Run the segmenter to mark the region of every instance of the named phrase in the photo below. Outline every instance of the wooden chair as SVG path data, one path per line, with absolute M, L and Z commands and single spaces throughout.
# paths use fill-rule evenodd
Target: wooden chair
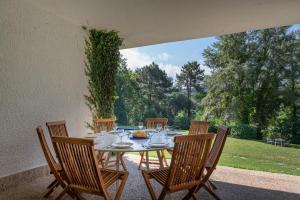
M 56 136 L 62 136 L 67 137 L 69 136 L 68 133 L 66 126 L 66 122 L 63 120 L 64 121 L 59 121 L 47 122 L 46 125 L 48 129 L 49 133 L 51 137 Z
M 155 129 L 157 126 L 157 124 L 161 124 L 164 129 L 167 126 L 168 120 L 167 118 L 146 118 L 145 120 L 146 124 L 146 128 L 151 129 Z
M 108 118 L 102 119 L 104 118 L 98 119 L 100 118 L 94 118 L 93 120 L 93 124 L 94 132 L 97 133 L 101 132 L 102 128 L 105 128 L 107 132 L 113 130 L 114 125 L 116 120 L 113 118 Z M 117 161 L 113 160 L 109 161 L 110 156 L 108 153 L 102 152 L 98 152 L 98 159 L 100 163 L 103 167 L 109 168 L 115 166 L 110 163 L 114 163 Z M 119 159 L 124 170 L 128 171 L 127 170 L 123 157 L 125 153 L 122 152 L 119 157 Z M 105 160 L 107 160 L 106 165 L 105 162 L 104 164 Z
M 155 129 L 158 123 L 162 125 L 162 128 L 164 128 L 166 127 L 168 122 L 168 118 L 146 118 L 145 120 L 146 124 L 146 128 L 149 129 Z M 139 165 L 139 168 L 140 170 L 143 163 L 146 164 L 147 162 L 145 158 L 145 152 L 139 152 L 139 153 L 141 157 Z M 166 166 L 168 166 L 167 160 L 163 150 L 160 150 L 160 151 L 156 153 L 160 153 L 163 161 Z M 148 164 L 151 164 L 160 165 L 160 162 L 158 160 L 154 160 L 153 159 L 149 160 Z
M 115 198 L 117 200 L 119 200 L 124 187 L 128 177 L 128 172 L 124 172 L 106 169 L 99 169 L 94 148 L 93 140 L 73 138 L 61 137 L 53 137 L 52 140 L 54 143 L 54 147 L 58 155 L 58 158 L 65 173 L 68 184 L 56 199 L 59 199 L 64 196 L 66 192 L 70 191 L 74 191 L 79 193 L 83 192 L 90 193 L 98 195 L 103 196 L 105 200 L 111 200 L 111 197 L 109 196 L 108 189 L 112 184 L 119 180 L 121 181 L 116 193 Z
M 47 188 L 47 190 L 44 196 L 46 198 L 53 192 L 55 188 L 59 186 L 59 185 L 64 188 L 66 187 L 66 185 L 63 179 L 62 173 L 62 169 L 60 165 L 55 160 L 51 152 L 47 143 L 42 129 L 40 125 L 39 127 L 36 128 L 37 134 L 39 138 L 39 141 L 41 145 L 44 155 L 50 169 L 50 173 L 54 175 L 55 179 Z
M 208 133 L 209 123 L 210 122 L 204 121 L 199 121 L 193 120 L 190 122 L 189 133 L 191 135 L 197 134 Z
M 209 123 L 210 122 L 204 121 L 200 121 L 192 120 L 190 123 L 189 131 L 189 135 L 196 135 L 201 134 L 205 133 L 204 134 L 208 133 Z M 173 154 L 173 150 L 171 149 L 167 149 L 168 153 L 172 155 Z
M 111 118 L 102 119 L 94 118 L 93 120 L 93 124 L 94 132 L 97 133 L 101 132 L 102 127 L 105 127 L 107 131 L 109 131 L 113 130 L 114 125 L 115 123 L 115 119 Z
M 209 179 L 211 175 L 216 168 L 218 162 L 222 153 L 227 137 L 229 134 L 229 129 L 223 126 L 221 126 L 218 130 L 214 143 L 209 154 L 209 156 L 205 165 L 205 174 L 202 178 L 201 182 L 197 188 L 196 192 L 195 193 L 199 191 L 202 187 L 208 192 L 216 199 L 219 200 L 220 198 L 215 192 L 214 190 L 217 189 L 215 185 Z M 195 194 L 193 194 L 193 195 L 196 200 Z
M 210 148 L 212 142 L 213 136 L 212 134 L 203 134 L 199 135 L 177 136 L 174 140 L 175 144 L 174 148 L 174 152 L 172 158 L 171 163 L 169 168 L 158 169 L 148 170 L 142 170 L 142 174 L 146 183 L 148 189 L 151 196 L 152 200 L 156 200 L 157 199 L 154 191 L 150 182 L 150 179 L 154 179 L 163 186 L 162 191 L 158 199 L 163 200 L 167 194 L 183 190 L 188 190 L 188 194 L 186 195 L 185 199 L 189 199 L 193 194 L 200 182 L 205 163 L 207 159 Z

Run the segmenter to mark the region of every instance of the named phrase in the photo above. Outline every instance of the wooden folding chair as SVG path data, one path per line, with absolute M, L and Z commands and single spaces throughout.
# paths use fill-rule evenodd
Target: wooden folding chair
M 167 126 L 168 120 L 167 118 L 146 118 L 145 120 L 146 124 L 146 128 L 149 129 L 155 129 L 157 125 L 157 124 L 161 124 L 163 129 L 164 128 Z M 145 152 L 139 152 L 139 153 L 141 157 L 139 165 L 139 168 L 140 170 L 143 163 L 146 164 L 147 162 L 145 158 Z M 167 160 L 163 150 L 161 150 L 157 152 L 157 154 L 161 154 L 161 157 L 165 165 L 168 166 Z M 147 163 L 150 164 L 161 165 L 161 163 L 157 160 L 152 159 Z
M 120 199 L 121 195 L 128 177 L 128 172 L 124 171 L 124 172 L 106 169 L 101 169 L 99 168 L 94 148 L 94 144 L 93 140 L 75 138 L 59 137 L 53 137 L 52 140 L 54 144 L 54 147 L 58 155 L 59 161 L 65 173 L 68 184 L 56 199 L 59 199 L 65 195 L 69 191 L 74 191 L 78 193 L 78 194 L 83 192 L 90 193 L 98 195 L 103 196 L 105 200 L 111 200 L 111 197 L 109 196 L 108 189 L 112 184 L 119 180 L 121 181 L 116 193 L 115 198 L 116 200 Z
M 54 189 L 60 185 L 63 188 L 67 187 L 66 186 L 65 182 L 64 182 L 62 173 L 62 169 L 59 163 L 56 162 L 51 152 L 47 143 L 42 129 L 40 125 L 39 127 L 36 128 L 37 133 L 44 155 L 50 169 L 50 173 L 54 175 L 55 179 L 47 188 L 47 190 L 44 195 L 45 199 L 46 198 L 54 191 Z
M 220 197 L 215 193 L 215 189 L 217 189 L 217 187 L 210 181 L 210 177 L 213 172 L 216 168 L 218 162 L 222 153 L 227 137 L 229 134 L 230 130 L 227 128 L 223 126 L 221 126 L 218 130 L 214 143 L 209 154 L 209 156 L 205 165 L 205 173 L 201 180 L 201 182 L 197 188 L 197 189 L 193 195 L 193 196 L 196 200 L 196 196 L 195 193 L 199 191 L 202 187 L 214 197 L 215 199 L 220 200 Z
M 192 120 L 190 123 L 189 131 L 189 135 L 193 135 L 204 134 L 208 133 L 209 123 L 210 122 L 204 121 L 200 121 Z M 168 153 L 172 155 L 173 154 L 173 150 L 171 149 L 167 149 Z
M 94 118 L 93 121 L 93 128 L 95 133 L 97 133 L 101 132 L 102 128 L 104 128 L 107 130 L 105 131 L 109 131 L 113 130 L 114 125 L 116 120 L 113 118 L 107 118 L 103 119 L 98 118 Z
M 170 167 L 168 168 L 149 170 L 142 170 L 142 174 L 146 183 L 148 189 L 151 196 L 152 200 L 157 200 L 156 195 L 154 191 L 150 182 L 150 179 L 154 179 L 163 186 L 162 191 L 158 199 L 163 200 L 167 194 L 183 190 L 188 190 L 187 196 L 183 199 L 187 199 L 191 198 L 196 189 L 200 182 L 205 163 L 207 159 L 211 144 L 214 136 L 211 134 L 202 134 L 200 135 L 178 136 L 174 139 L 175 144 L 174 151 L 171 162 Z
M 48 129 L 49 133 L 51 137 L 56 136 L 61 136 L 68 137 L 69 135 L 66 127 L 66 123 L 63 119 L 63 121 L 59 121 L 47 122 L 46 125 Z
M 103 128 L 107 131 L 112 131 L 116 120 L 113 118 L 94 118 L 93 120 L 93 124 L 94 132 L 97 133 L 102 132 L 100 131 L 104 129 Z M 98 159 L 100 163 L 103 167 L 109 168 L 115 166 L 111 163 L 115 163 L 117 161 L 115 160 L 109 160 L 110 158 L 110 154 L 106 152 L 98 152 Z M 127 171 L 126 165 L 124 161 L 123 157 L 125 153 L 123 152 L 122 152 L 119 157 L 119 159 L 123 168 L 123 169 Z M 104 161 L 107 160 L 107 162 Z
M 210 122 L 204 121 L 200 121 L 192 120 L 190 123 L 189 131 L 189 135 L 193 135 L 198 134 L 208 133 L 209 123 Z

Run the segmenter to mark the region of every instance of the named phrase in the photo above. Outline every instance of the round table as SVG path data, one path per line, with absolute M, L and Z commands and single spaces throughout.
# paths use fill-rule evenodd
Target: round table
M 158 147 L 152 147 L 148 145 L 150 140 L 148 139 L 135 139 L 127 137 L 124 141 L 132 142 L 133 144 L 131 147 L 127 148 L 120 148 L 112 147 L 111 142 L 111 141 L 106 143 L 107 139 L 111 137 L 110 133 L 106 133 L 100 136 L 98 136 L 94 139 L 95 143 L 94 148 L 96 151 L 105 152 L 114 152 L 116 155 L 116 169 L 119 170 L 120 166 L 120 155 L 124 152 L 145 152 L 146 156 L 146 168 L 149 169 L 149 151 L 156 151 L 159 159 L 160 167 L 163 167 L 163 163 L 162 156 L 160 153 L 161 150 L 170 149 L 174 148 L 174 143 L 173 141 L 175 136 L 182 135 L 180 132 L 175 132 L 177 133 L 176 135 L 172 135 L 164 134 L 164 137 L 167 144 L 166 146 Z M 115 137 L 118 138 L 117 134 Z M 162 134 L 164 133 L 160 133 L 158 134 Z M 154 136 L 155 138 L 155 133 Z

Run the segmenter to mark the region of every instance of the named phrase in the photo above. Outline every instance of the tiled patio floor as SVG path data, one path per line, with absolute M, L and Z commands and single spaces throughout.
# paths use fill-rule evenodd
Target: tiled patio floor
M 270 199 L 275 200 L 300 200 L 300 177 L 287 175 L 238 169 L 226 167 L 218 167 L 213 177 L 218 188 L 218 193 L 223 199 L 234 200 L 232 199 L 251 200 L 266 200 Z M 148 192 L 139 170 L 137 168 L 138 156 L 128 155 L 126 160 L 130 175 L 122 195 L 122 199 L 135 200 L 139 200 L 150 199 Z M 23 185 L 16 188 L 11 188 L 4 192 L 0 193 L 0 199 L 2 200 L 10 199 L 8 200 L 23 199 L 28 200 L 43 199 L 42 194 L 47 186 L 53 178 L 49 176 L 45 176 L 35 180 L 34 182 Z M 201 190 L 198 195 L 200 199 L 207 200 L 212 199 L 205 191 Z M 167 199 L 177 200 L 182 198 L 185 193 L 176 193 L 178 194 L 173 194 L 167 197 Z M 83 196 L 87 199 L 102 199 L 101 197 L 86 195 Z M 161 187 L 157 184 L 156 191 L 160 191 Z M 111 188 L 111 194 L 114 194 L 114 188 Z M 66 195 L 64 199 L 72 199 Z M 48 198 L 53 199 L 54 195 Z

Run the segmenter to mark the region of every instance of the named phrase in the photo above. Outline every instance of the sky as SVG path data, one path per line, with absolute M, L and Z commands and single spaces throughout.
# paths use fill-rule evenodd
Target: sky
M 202 38 L 182 41 L 165 43 L 155 45 L 151 45 L 142 47 L 125 49 L 121 50 L 123 57 L 127 59 L 127 64 L 130 69 L 135 70 L 136 68 L 151 64 L 153 62 L 157 63 L 161 69 L 165 70 L 168 75 L 174 79 L 175 79 L 176 75 L 180 73 L 181 67 L 188 62 L 194 61 L 198 61 L 201 65 L 202 69 L 204 69 L 206 74 L 210 74 L 210 69 L 204 66 L 204 59 L 202 55 L 204 49 L 211 45 L 216 41 L 217 41 L 215 37 L 208 37 L 206 38 Z M 300 30 L 300 24 L 296 24 L 291 27 L 291 30 Z

